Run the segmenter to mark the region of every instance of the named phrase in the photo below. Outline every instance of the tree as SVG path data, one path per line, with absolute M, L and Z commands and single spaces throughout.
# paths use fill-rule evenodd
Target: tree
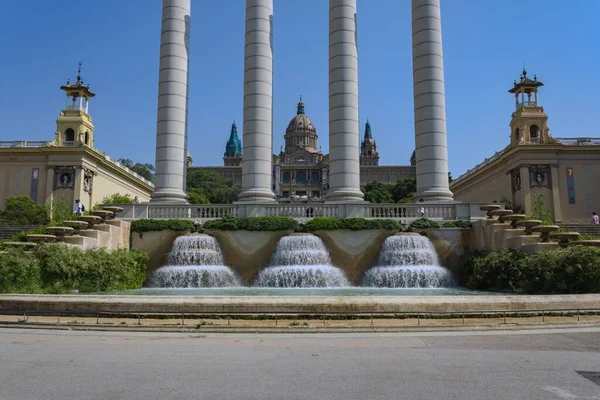
M 28 196 L 16 196 L 7 198 L 6 203 L 5 210 L 0 213 L 0 223 L 8 225 L 44 225 L 49 224 L 50 220 L 46 206 L 38 205 Z
M 189 200 L 198 202 L 193 204 L 206 204 L 199 201 L 204 201 L 203 196 L 207 198 L 209 204 L 230 204 L 237 200 L 238 195 L 241 190 L 239 186 L 232 183 L 213 170 L 206 170 L 202 169 L 188 173 L 186 183 L 188 194 L 193 197 Z
M 416 186 L 416 178 L 411 177 L 401 180 L 402 179 L 397 180 L 396 184 L 391 188 L 391 192 L 393 201 L 397 203 L 404 203 L 413 202 L 413 196 L 417 189 Z
M 392 195 L 387 188 L 376 188 L 375 190 L 369 191 L 365 193 L 365 200 L 374 203 L 393 203 Z
M 154 182 L 154 175 L 155 169 L 152 164 L 144 163 L 135 163 L 129 159 L 124 159 L 122 158 L 117 161 L 121 164 L 149 181 Z
M 188 200 L 190 204 L 209 204 L 209 201 L 207 196 L 203 189 L 195 188 L 191 188 L 187 190 L 188 198 Z

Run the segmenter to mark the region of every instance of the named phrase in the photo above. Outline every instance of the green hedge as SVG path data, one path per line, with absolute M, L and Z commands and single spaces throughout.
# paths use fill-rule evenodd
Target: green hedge
M 327 230 L 336 230 L 340 229 L 355 230 L 379 229 L 394 230 L 401 230 L 401 225 L 397 221 L 389 219 L 376 219 L 354 218 L 343 218 L 321 217 L 317 217 L 304 224 L 304 229 L 308 231 Z
M 175 219 L 164 220 L 150 219 L 140 219 L 132 222 L 131 227 L 131 231 L 136 232 L 142 232 L 159 231 L 166 230 L 183 231 L 187 231 L 194 232 L 196 228 L 192 221 L 187 220 Z
M 447 221 L 442 223 L 441 226 L 443 228 L 461 228 L 463 229 L 472 228 L 472 224 L 471 221 L 463 220 L 454 220 L 452 221 Z
M 32 252 L 24 252 L 19 249 L 12 249 L 0 254 L 0 293 L 64 293 L 73 290 L 77 290 L 81 293 L 133 289 L 140 288 L 145 279 L 147 255 L 138 251 L 117 250 L 109 252 L 103 249 L 91 249 L 83 250 L 77 247 L 70 247 L 54 244 L 38 245 Z
M 242 218 L 230 216 L 227 216 L 219 219 L 208 221 L 203 225 L 203 229 L 222 230 L 236 230 L 259 231 L 295 230 L 298 224 L 293 218 L 277 216 L 253 217 Z
M 440 224 L 438 222 L 430 220 L 426 218 L 419 218 L 411 223 L 408 228 L 415 229 L 435 229 L 440 228 Z
M 463 256 L 460 268 L 458 272 L 459 283 L 470 289 L 521 292 L 535 294 L 563 294 L 586 293 L 600 293 L 600 249 L 591 247 L 575 246 L 569 248 L 527 255 L 519 251 L 506 249 L 499 252 L 478 251 L 469 253 Z

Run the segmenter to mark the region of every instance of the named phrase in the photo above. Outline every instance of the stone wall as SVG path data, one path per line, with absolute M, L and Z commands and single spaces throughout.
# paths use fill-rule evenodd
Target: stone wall
M 141 232 L 131 232 L 131 248 L 139 250 L 147 253 L 149 257 L 147 263 L 147 280 L 151 277 L 155 270 L 161 266 L 166 265 L 168 252 L 170 251 L 174 241 L 177 237 L 188 233 L 185 231 L 177 231 L 163 230 L 165 231 Z
M 460 258 L 465 252 L 474 248 L 474 237 L 472 229 L 450 228 L 441 228 L 439 229 L 428 229 L 416 230 L 414 231 L 428 237 L 432 243 L 438 255 L 441 265 L 451 270 L 456 276 L 458 269 L 460 262 Z

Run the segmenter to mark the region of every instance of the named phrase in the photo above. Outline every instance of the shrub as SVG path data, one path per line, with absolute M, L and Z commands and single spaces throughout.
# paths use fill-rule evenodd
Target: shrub
M 297 223 L 293 218 L 277 216 L 253 217 L 242 218 L 230 216 L 227 216 L 222 218 L 209 221 L 204 224 L 203 229 L 224 230 L 237 230 L 262 231 L 296 230 Z
M 471 221 L 463 220 L 454 220 L 452 221 L 447 221 L 442 223 L 441 227 L 444 228 L 460 228 L 465 229 L 473 227 Z
M 600 240 L 600 237 L 592 235 L 591 235 L 584 234 L 580 235 L 578 240 Z
M 46 207 L 38 205 L 28 196 L 16 196 L 7 198 L 4 211 L 0 212 L 0 223 L 8 225 L 46 225 L 49 221 L 48 213 Z
M 377 229 L 400 230 L 401 226 L 397 221 L 389 219 L 376 219 L 354 218 L 347 218 L 317 217 L 304 224 L 304 228 L 308 231 L 327 230 L 336 230 L 340 229 L 355 230 Z
M 62 293 L 77 289 L 81 292 L 91 292 L 133 289 L 141 287 L 145 277 L 147 255 L 138 251 L 131 251 L 119 250 L 109 252 L 103 249 L 93 249 L 83 250 L 77 247 L 70 247 L 54 244 L 37 246 L 32 253 L 27 253 L 17 249 L 12 249 L 0 255 L 0 292 L 11 292 L 30 293 L 35 292 Z
M 188 220 L 174 219 L 165 220 L 149 219 L 142 219 L 138 220 L 134 220 L 131 224 L 131 232 L 141 232 L 160 231 L 164 230 L 185 231 L 187 230 L 191 232 L 195 232 L 196 228 L 193 222 Z
M 133 200 L 129 194 L 127 194 L 123 195 L 119 193 L 115 193 L 110 195 L 103 198 L 101 203 L 106 205 L 111 204 L 133 204 Z
M 426 218 L 419 218 L 411 223 L 408 228 L 415 229 L 435 229 L 440 228 L 440 226 L 438 222 L 430 220 Z
M 537 294 L 583 293 L 600 293 L 600 249 L 589 247 L 576 246 L 563 249 L 528 255 L 516 250 L 503 250 L 499 252 L 477 251 L 466 254 L 462 257 L 460 267 L 458 271 L 459 283 L 471 289 L 523 292 Z
M 26 236 L 32 234 L 45 234 L 46 232 L 46 228 L 47 227 L 43 226 L 27 231 L 23 231 L 16 234 L 11 237 L 10 241 L 17 242 L 25 242 L 27 241 Z

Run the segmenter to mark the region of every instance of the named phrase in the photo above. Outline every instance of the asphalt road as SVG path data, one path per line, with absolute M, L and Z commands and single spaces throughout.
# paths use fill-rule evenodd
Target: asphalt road
M 600 371 L 600 327 L 564 331 L 449 333 L 328 334 L 183 334 L 49 331 L 0 329 L 0 400 L 117 399 L 121 400 L 214 399 L 482 399 L 600 399 L 600 387 L 575 371 Z

